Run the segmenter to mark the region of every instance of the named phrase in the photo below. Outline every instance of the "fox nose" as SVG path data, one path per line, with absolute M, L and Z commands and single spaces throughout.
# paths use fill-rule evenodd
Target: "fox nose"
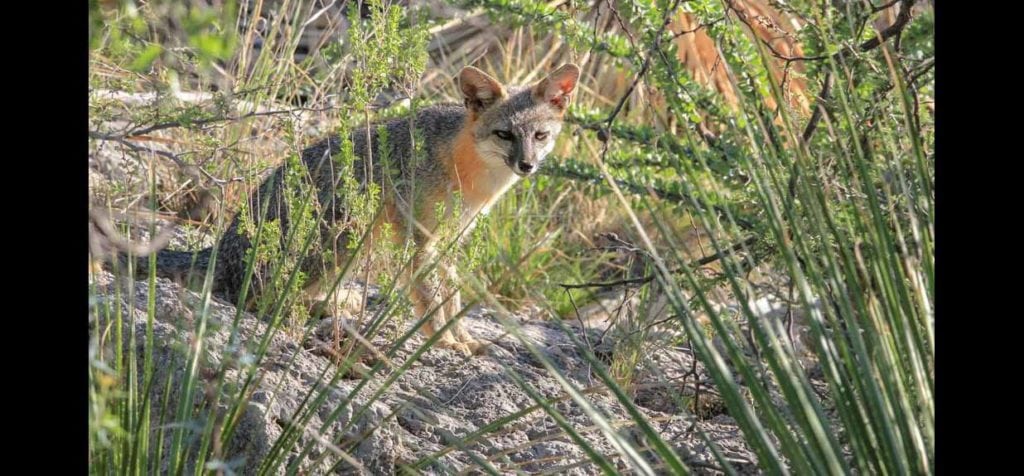
M 535 167 L 535 165 L 527 162 L 519 162 L 518 165 L 519 170 L 524 173 L 530 173 Z

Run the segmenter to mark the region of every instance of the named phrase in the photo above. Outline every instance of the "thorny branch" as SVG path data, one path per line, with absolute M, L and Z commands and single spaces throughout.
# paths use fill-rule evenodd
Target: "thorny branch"
M 855 52 L 866 53 L 878 47 L 887 40 L 901 33 L 911 20 L 911 10 L 914 1 L 903 0 L 900 5 L 900 10 L 894 23 L 882 31 L 875 37 L 862 43 L 856 48 L 847 47 L 832 55 L 833 59 L 837 62 L 841 62 L 848 56 Z M 812 115 L 804 129 L 802 139 L 805 144 L 809 142 L 820 121 L 827 103 L 830 99 L 832 88 L 834 84 L 834 77 L 833 70 L 829 69 L 823 81 L 823 87 L 816 100 Z
M 905 75 L 908 79 L 906 81 L 905 86 L 909 91 L 917 88 L 919 79 L 933 70 L 935 63 L 934 56 L 924 60 L 911 70 L 906 72 Z M 897 83 L 890 81 L 878 89 L 873 96 L 873 101 L 876 105 L 882 103 L 882 99 L 891 91 L 895 88 Z M 882 112 L 882 108 L 876 107 L 860 121 L 860 126 L 869 126 Z
M 705 28 L 709 27 L 725 20 L 725 17 L 724 17 L 705 23 L 701 23 L 696 27 L 692 29 L 688 30 L 684 30 L 673 34 L 672 39 L 676 39 L 682 36 L 689 34 L 695 33 Z
M 727 215 L 728 211 L 720 205 L 709 205 L 699 198 L 689 195 L 674 191 L 658 189 L 648 185 L 643 185 L 616 178 L 612 178 L 616 186 L 635 194 L 653 194 L 663 199 L 673 200 L 684 203 L 702 210 L 712 210 L 720 216 Z M 549 168 L 542 171 L 541 173 L 548 176 L 567 178 L 584 181 L 596 181 L 603 180 L 603 175 L 591 175 L 571 170 Z M 749 230 L 753 229 L 753 224 L 745 219 L 734 217 L 736 223 L 741 229 Z
M 767 48 L 775 58 L 784 61 L 787 68 L 792 62 L 813 61 L 823 61 L 831 58 L 837 62 L 841 62 L 849 56 L 857 52 L 866 53 L 878 47 L 887 40 L 900 34 L 909 23 L 912 17 L 911 11 L 914 1 L 901 0 L 900 4 L 900 9 L 893 24 L 880 32 L 875 37 L 861 43 L 856 47 L 848 46 L 831 55 L 807 56 L 790 56 L 780 53 L 769 41 L 760 40 Z M 803 143 L 808 143 L 816 129 L 824 112 L 825 105 L 830 99 L 832 89 L 834 85 L 834 75 L 832 70 L 828 70 L 822 82 L 822 88 L 817 97 L 812 114 L 801 136 Z M 728 9 L 735 13 L 738 19 L 752 31 L 755 31 L 747 15 L 735 7 L 732 0 L 727 0 Z M 872 14 L 890 7 L 900 0 L 896 0 L 872 9 Z
M 675 11 L 679 7 L 681 0 L 675 0 L 670 8 L 665 12 L 661 26 L 654 36 L 654 41 L 647 53 L 641 68 L 628 89 L 622 96 L 613 110 L 605 121 L 606 129 L 610 129 L 616 118 L 634 91 L 649 69 L 652 57 L 660 48 L 663 33 L 671 23 L 670 18 Z M 603 140 L 604 145 L 601 159 L 603 162 L 608 150 L 608 140 Z M 609 137 L 605 133 L 604 137 Z
M 823 82 L 822 88 L 818 95 L 811 115 L 801 135 L 802 144 L 809 143 L 823 115 L 827 112 L 826 105 L 831 97 L 831 93 L 835 83 L 835 76 L 830 68 L 826 73 Z M 911 19 L 910 11 L 914 1 L 902 1 L 900 11 L 895 22 L 872 39 L 861 43 L 858 48 L 862 53 L 867 52 L 881 45 L 885 40 L 898 34 L 904 29 Z M 788 192 L 790 197 L 794 197 L 796 193 L 796 182 L 798 178 L 798 170 L 795 163 L 788 184 Z M 847 48 L 832 55 L 837 61 L 841 61 L 855 50 Z M 891 84 L 884 92 L 892 88 Z M 921 75 L 916 75 L 914 80 Z
M 161 123 L 116 134 L 110 134 L 93 131 L 90 131 L 90 137 L 97 139 L 108 140 L 113 140 L 124 139 L 144 135 L 156 131 L 180 127 L 189 127 L 202 126 L 216 123 L 237 121 L 255 117 L 270 116 L 288 114 L 293 114 L 299 112 L 325 112 L 335 109 L 329 107 L 327 108 L 296 108 L 280 110 L 251 112 L 237 116 L 219 117 L 215 117 L 203 119 L 199 119 L 189 122 L 177 121 Z
M 603 164 L 606 160 L 611 136 L 612 126 L 640 82 L 649 70 L 654 55 L 661 52 L 661 44 L 664 32 L 671 23 L 670 17 L 679 7 L 681 0 L 676 0 L 663 16 L 663 23 L 659 29 L 654 35 L 654 42 L 644 56 L 641 68 L 630 85 L 607 118 L 598 125 L 587 125 L 586 128 L 597 130 L 599 139 L 603 143 L 600 160 Z M 661 195 L 686 202 L 701 208 L 711 208 L 720 213 L 726 213 L 719 205 L 709 207 L 697 198 L 671 192 L 654 191 Z M 624 187 L 635 193 L 652 192 L 651 188 L 618 180 L 613 178 L 616 185 Z M 586 179 L 600 178 L 569 171 L 562 171 L 554 175 L 571 178 Z M 751 226 L 747 222 L 737 223 L 748 230 Z
M 751 236 L 741 241 L 722 251 L 703 257 L 692 262 L 685 267 L 680 267 L 669 271 L 674 274 L 681 272 L 685 269 L 693 269 L 710 264 L 733 254 L 751 246 L 757 242 L 757 236 Z M 565 289 L 596 288 L 604 288 L 620 286 L 630 286 L 643 285 L 652 281 L 657 277 L 656 273 L 641 277 L 607 282 L 569 283 L 563 283 L 558 285 Z
M 620 28 L 625 32 L 627 36 L 630 41 L 631 47 L 636 48 L 636 41 L 631 31 L 627 26 L 623 20 L 619 12 L 615 7 L 611 0 L 606 0 L 606 4 L 612 13 Z M 597 5 L 600 7 L 600 4 Z

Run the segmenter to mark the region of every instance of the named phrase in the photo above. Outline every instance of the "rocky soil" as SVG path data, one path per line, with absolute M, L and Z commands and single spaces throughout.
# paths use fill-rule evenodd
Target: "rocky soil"
M 248 312 L 239 315 L 236 340 L 231 341 L 235 307 L 213 298 L 206 320 L 201 317 L 201 296 L 162 278 L 157 281 L 153 330 L 155 379 L 150 398 L 162 403 L 166 391 L 170 402 L 179 402 L 188 348 L 201 342 L 205 352 L 198 373 L 202 385 L 195 395 L 193 421 L 179 422 L 201 428 L 208 418 L 222 418 L 228 402 L 252 370 L 257 377 L 234 434 L 220 456 L 239 474 L 254 474 L 283 435 L 294 435 L 274 475 L 297 469 L 306 474 L 392 474 L 408 469 L 427 474 L 476 473 L 487 464 L 500 473 L 598 474 L 599 470 L 580 446 L 537 404 L 536 398 L 548 399 L 570 428 L 623 471 L 631 469 L 589 413 L 593 412 L 638 448 L 646 448 L 645 439 L 622 404 L 604 386 L 573 341 L 590 342 L 598 356 L 607 357 L 614 347 L 612 335 L 571 323 L 534 320 L 518 315 L 505 323 L 519 331 L 510 334 L 492 311 L 477 307 L 465 319 L 472 334 L 493 342 L 486 355 L 468 358 L 446 349 L 431 349 L 414 358 L 412 354 L 424 341 L 419 332 L 390 357 L 381 356 L 406 329 L 395 322 L 368 342 L 376 351 L 340 376 L 325 343 L 332 341 L 334 321 L 326 318 L 303 338 L 276 332 L 262 361 L 254 364 L 252 353 L 267 331 L 267 324 Z M 636 407 L 697 473 L 719 474 L 708 439 L 743 473 L 756 473 L 756 458 L 746 446 L 735 423 L 707 383 L 702 366 L 694 363 L 687 349 L 668 346 L 645 358 L 630 389 Z M 122 306 L 125 330 L 133 329 L 139 355 L 145 350 L 148 289 L 144 282 L 117 281 L 109 272 L 95 274 L 96 293 L 90 325 L 94 339 L 112 339 L 112 319 L 104 310 Z M 218 370 L 226 359 L 225 385 L 212 413 L 211 403 L 217 393 Z M 581 391 L 586 408 L 568 396 L 565 384 Z M 338 326 L 356 329 L 359 323 L 341 319 Z M 562 382 L 543 364 L 545 360 L 566 379 Z M 701 394 L 694 400 L 694 382 L 702 380 Z M 645 453 L 640 456 L 657 470 L 655 458 Z M 380 363 L 378 372 L 359 376 Z M 493 425 L 512 414 L 515 418 Z

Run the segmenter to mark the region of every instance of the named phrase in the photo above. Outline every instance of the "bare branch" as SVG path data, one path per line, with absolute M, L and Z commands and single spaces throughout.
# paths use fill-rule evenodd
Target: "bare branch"
M 139 136 L 147 134 L 156 131 L 180 127 L 185 127 L 200 126 L 223 122 L 231 122 L 256 117 L 269 116 L 287 114 L 293 114 L 299 112 L 324 112 L 336 109 L 331 107 L 325 108 L 295 108 L 283 110 L 264 111 L 252 112 L 238 116 L 218 117 L 197 120 L 185 123 L 180 121 L 161 123 L 150 126 L 132 130 L 118 134 L 106 134 L 98 132 L 90 131 L 90 137 L 98 139 L 114 140 Z
M 90 241 L 104 248 L 115 250 L 138 257 L 145 257 L 166 247 L 173 236 L 174 224 L 166 225 L 156 232 L 151 240 L 145 244 L 132 241 L 125 238 L 115 230 L 108 214 L 102 211 L 97 207 L 90 207 L 89 212 L 90 222 L 94 227 L 95 233 L 90 232 Z

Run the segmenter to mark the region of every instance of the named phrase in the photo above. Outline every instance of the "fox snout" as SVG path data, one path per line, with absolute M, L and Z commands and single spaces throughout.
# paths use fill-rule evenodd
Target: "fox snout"
M 537 170 L 540 161 L 536 153 L 536 149 L 531 141 L 516 137 L 512 142 L 509 156 L 507 164 L 519 175 L 524 176 L 530 175 Z

